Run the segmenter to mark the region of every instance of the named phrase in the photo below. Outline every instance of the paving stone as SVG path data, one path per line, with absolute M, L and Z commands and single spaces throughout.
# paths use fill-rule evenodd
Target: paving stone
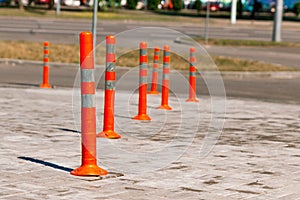
M 165 112 L 154 109 L 160 102 L 160 96 L 149 96 L 149 112 L 153 120 L 147 123 L 132 121 L 131 117 L 137 114 L 137 95 L 122 91 L 117 92 L 115 111 L 116 130 L 122 135 L 122 140 L 97 139 L 98 151 L 98 164 L 110 172 L 109 176 L 99 177 L 77 177 L 70 175 L 69 171 L 81 165 L 81 150 L 80 135 L 77 131 L 78 125 L 74 117 L 74 110 L 78 110 L 76 103 L 72 105 L 73 90 L 65 88 L 46 90 L 31 88 L 0 88 L 0 124 L 1 128 L 0 153 L 0 198 L 7 199 L 158 199 L 299 199 L 300 177 L 300 114 L 300 106 L 293 104 L 284 104 L 243 99 L 227 99 L 226 118 L 223 131 L 216 144 L 206 157 L 200 157 L 200 150 L 204 143 L 211 121 L 211 113 L 212 103 L 210 97 L 202 97 L 199 106 L 185 104 L 185 96 L 169 97 L 175 111 Z M 102 129 L 103 109 L 98 109 L 98 131 Z M 103 108 L 103 90 L 97 93 L 99 108 Z M 169 146 L 169 154 L 161 154 Z M 149 157 L 142 157 L 150 154 L 155 156 Z

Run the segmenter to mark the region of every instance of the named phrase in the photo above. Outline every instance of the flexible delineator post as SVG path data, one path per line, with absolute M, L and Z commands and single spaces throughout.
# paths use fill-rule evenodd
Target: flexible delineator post
M 91 32 L 81 32 L 80 35 L 80 60 L 81 82 L 81 132 L 82 154 L 82 165 L 78 168 L 71 171 L 71 175 L 82 176 L 94 176 L 105 175 L 109 173 L 107 171 L 97 166 L 96 147 L 96 118 L 95 95 L 94 67 L 93 44 L 93 37 Z
M 195 48 L 191 47 L 193 48 L 190 48 L 190 66 L 189 81 L 190 85 L 189 90 L 189 98 L 185 101 L 190 102 L 199 102 L 199 101 L 196 97 L 196 69 L 195 64 L 196 60 L 195 55 Z
M 158 109 L 172 110 L 172 108 L 168 105 L 169 89 L 169 75 L 170 67 L 169 69 L 170 63 L 170 47 L 166 45 L 165 47 L 164 45 L 163 60 L 163 70 L 162 87 L 162 91 L 161 106 L 158 107 Z
M 140 62 L 139 81 L 139 102 L 138 115 L 134 117 L 133 118 L 133 119 L 138 120 L 151 120 L 151 119 L 147 114 L 147 71 L 148 73 L 147 68 L 148 59 L 147 52 L 147 43 L 145 42 L 141 42 L 140 45 Z
M 40 83 L 40 88 L 51 88 L 51 85 L 49 83 L 49 42 L 45 41 L 44 44 L 44 59 L 43 76 L 43 81 L 41 85 Z
M 111 139 L 117 139 L 122 137 L 114 131 L 114 108 L 115 86 L 116 74 L 115 70 L 116 56 L 115 52 L 116 40 L 115 36 L 107 36 L 106 39 L 106 62 L 105 83 L 105 96 L 104 109 L 103 130 L 101 133 L 97 134 L 97 137 L 105 137 Z
M 156 47 L 155 49 L 154 47 L 154 53 L 153 64 L 152 79 L 151 90 L 147 93 L 150 94 L 159 94 L 159 92 L 157 90 L 158 75 L 159 59 L 159 55 L 160 49 Z

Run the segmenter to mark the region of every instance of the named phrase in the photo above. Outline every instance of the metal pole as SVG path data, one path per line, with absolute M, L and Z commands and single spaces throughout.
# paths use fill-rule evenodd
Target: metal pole
M 273 32 L 272 41 L 276 42 L 280 42 L 281 40 L 282 21 L 283 7 L 283 0 L 276 0 L 276 9 L 274 17 L 274 21 Z
M 210 12 L 209 14 L 210 10 L 210 3 L 211 2 L 207 1 L 206 6 L 207 7 L 206 12 L 206 16 L 205 31 L 205 42 L 207 45 L 208 41 L 208 32 L 209 26 L 208 28 L 209 24 L 209 16 Z
M 59 15 L 60 13 L 60 0 L 57 0 L 56 11 L 56 15 Z
M 231 11 L 231 24 L 236 24 L 236 20 L 237 6 L 237 0 L 232 0 Z
M 96 52 L 97 36 L 97 30 L 96 32 L 97 26 L 97 20 L 98 4 L 98 0 L 94 0 L 94 4 L 93 2 L 94 6 L 93 15 L 92 28 L 93 40 L 93 44 L 94 50 L 93 48 L 94 56 L 94 64 L 96 64 Z

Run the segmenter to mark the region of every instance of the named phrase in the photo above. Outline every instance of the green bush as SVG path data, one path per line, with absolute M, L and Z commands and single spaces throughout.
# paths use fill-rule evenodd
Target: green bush
M 138 0 L 127 0 L 126 8 L 128 9 L 135 10 L 136 9 L 137 1 Z
M 295 3 L 294 7 L 294 11 L 297 17 L 298 15 L 299 17 L 300 11 L 300 2 L 296 3 Z
M 113 9 L 115 8 L 116 1 L 114 0 L 109 0 L 109 7 Z
M 148 3 L 147 7 L 148 9 L 149 10 L 157 10 L 158 9 L 158 5 L 160 2 L 160 0 L 148 0 L 147 4 Z
M 195 3 L 195 7 L 198 13 L 200 13 L 200 12 L 202 8 L 202 2 L 200 0 L 196 0 Z
M 176 11 L 180 11 L 182 8 L 182 0 L 173 0 L 173 9 Z

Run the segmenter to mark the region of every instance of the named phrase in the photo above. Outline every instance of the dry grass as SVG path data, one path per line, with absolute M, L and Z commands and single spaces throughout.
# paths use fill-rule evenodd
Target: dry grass
M 293 71 L 297 70 L 292 68 L 256 61 L 246 60 L 235 58 L 226 57 L 220 56 L 213 56 L 212 59 L 214 63 L 209 63 L 209 66 L 207 65 L 200 67 L 203 71 L 213 71 L 217 69 L 220 71 L 246 71 L 250 72 L 259 71 Z M 135 50 L 120 57 L 117 62 L 117 66 L 136 67 L 139 63 L 139 51 Z M 189 70 L 189 62 L 183 58 L 171 52 L 171 60 L 170 65 L 172 69 L 183 70 Z M 153 50 L 148 51 L 149 59 L 149 63 L 153 63 Z M 160 63 L 162 66 L 162 59 L 160 59 Z M 159 57 L 162 58 L 162 52 Z
M 1 41 L 0 44 L 0 57 L 3 58 L 18 59 L 31 60 L 42 61 L 43 59 L 43 43 L 33 42 L 25 42 L 5 41 Z M 79 61 L 79 46 L 77 45 L 54 44 L 50 44 L 50 48 L 49 46 L 50 52 L 49 56 L 51 62 L 72 63 L 78 63 Z
M 272 64 L 257 61 L 245 60 L 236 58 L 232 58 L 220 56 L 214 56 L 213 59 L 215 63 L 220 71 L 245 71 L 249 72 L 266 71 L 296 71 L 296 69 L 288 67 Z
M 114 20 L 145 21 L 150 22 L 148 21 L 159 22 L 173 22 L 175 17 L 176 17 L 176 22 L 185 22 L 189 21 L 191 23 L 204 23 L 204 19 L 200 18 L 194 18 L 181 16 L 173 16 L 156 14 L 152 12 L 139 11 L 135 10 L 134 11 L 128 10 L 121 10 L 117 9 L 113 11 L 98 12 L 98 18 L 102 20 Z M 34 8 L 30 8 L 24 11 L 20 11 L 19 9 L 15 8 L 0 8 L 0 16 L 12 16 L 27 17 L 50 18 L 59 18 L 82 19 L 92 19 L 93 13 L 91 7 L 87 10 L 69 11 L 62 10 L 59 16 L 57 16 L 55 10 L 48 10 L 44 8 L 42 9 Z M 212 22 L 215 20 L 211 20 Z
M 123 55 L 117 59 L 117 66 L 124 66 L 131 67 L 135 67 L 139 65 L 139 50 L 135 50 Z M 171 58 L 170 67 L 171 65 L 173 69 L 181 70 L 185 70 L 188 69 L 189 65 L 188 61 L 187 61 L 183 58 L 173 53 L 171 53 Z M 148 61 L 149 63 L 153 63 L 153 56 L 154 52 L 153 49 L 149 49 L 151 50 L 148 50 Z M 163 55 L 162 50 L 159 55 L 160 61 L 160 65 L 162 65 L 162 59 Z
M 208 44 L 210 45 L 229 46 L 251 46 L 266 47 L 270 47 L 274 46 L 279 47 L 300 47 L 300 43 L 298 42 L 280 42 L 264 41 L 246 40 L 242 40 L 224 39 L 214 39 L 212 38 L 208 40 Z M 205 40 L 206 39 L 197 37 L 193 39 L 203 45 L 205 44 Z
M 287 67 L 255 61 L 243 60 L 244 59 L 231 58 L 219 56 L 216 56 L 212 58 L 214 62 L 211 66 L 202 66 L 200 70 L 215 70 L 212 66 L 217 66 L 219 71 L 295 71 L 295 69 Z M 43 43 L 31 42 L 0 41 L 0 58 L 22 59 L 26 60 L 30 60 L 43 61 Z M 71 63 L 79 63 L 79 45 L 54 44 L 50 44 L 50 56 L 50 62 Z M 117 59 L 117 66 L 135 67 L 139 65 L 139 50 L 135 50 L 123 55 Z M 171 62 L 170 64 L 172 69 L 185 70 L 189 69 L 189 63 L 183 58 L 175 54 L 171 53 Z M 149 50 L 148 54 L 149 56 L 149 63 L 153 63 L 153 50 Z M 160 55 L 160 60 L 162 60 L 162 51 Z M 162 64 L 162 61 L 159 62 Z

